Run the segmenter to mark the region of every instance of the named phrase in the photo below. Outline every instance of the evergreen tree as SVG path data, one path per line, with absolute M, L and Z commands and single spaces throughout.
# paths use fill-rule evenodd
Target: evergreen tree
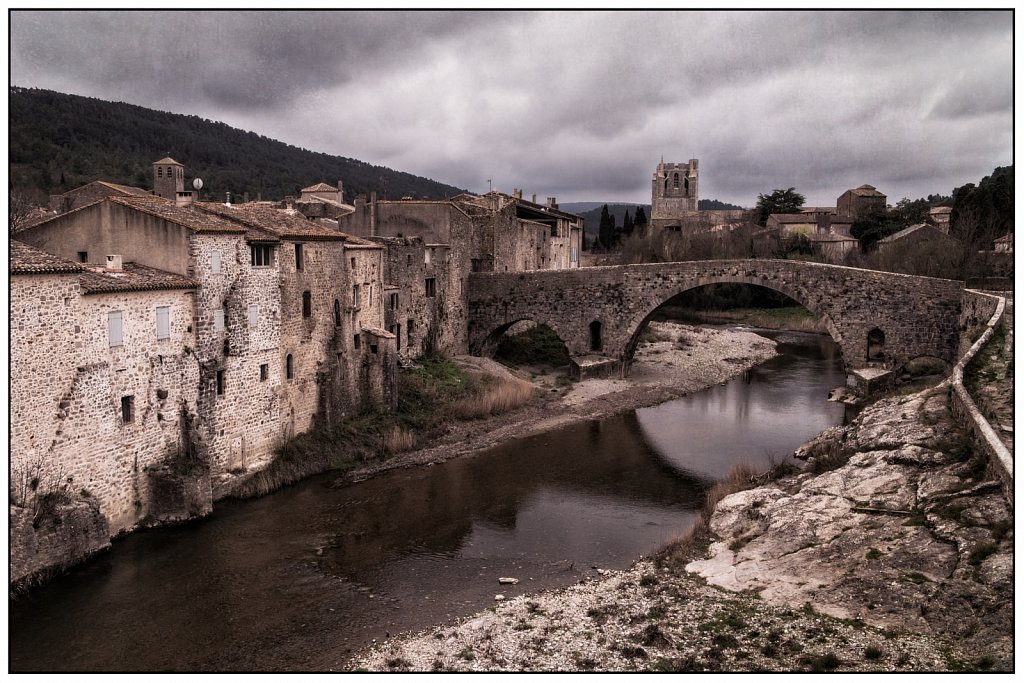
M 633 234 L 634 228 L 634 222 L 630 215 L 629 210 L 627 209 L 624 216 L 623 221 L 622 232 L 625 236 L 629 236 Z
M 610 215 L 607 203 L 602 208 L 599 225 L 598 240 L 601 246 L 605 250 L 610 250 L 614 244 L 615 238 L 615 219 Z
M 642 234 L 647 229 L 647 217 L 643 205 L 637 208 L 634 220 L 634 230 Z

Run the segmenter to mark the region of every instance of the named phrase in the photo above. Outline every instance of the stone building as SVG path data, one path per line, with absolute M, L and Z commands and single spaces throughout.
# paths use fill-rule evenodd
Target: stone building
M 857 188 L 847 190 L 837 199 L 836 214 L 854 219 L 875 211 L 884 211 L 886 207 L 886 196 L 870 185 L 865 184 Z
M 649 222 L 654 227 L 665 228 L 677 225 L 683 216 L 697 212 L 698 208 L 698 159 L 691 159 L 686 163 L 667 163 L 661 160 L 652 176 L 652 207 Z
M 152 196 L 154 192 L 140 188 L 102 181 L 95 181 L 62 194 L 50 196 L 50 209 L 56 213 L 64 213 L 85 206 L 108 196 Z
M 950 220 L 952 211 L 952 207 L 940 206 L 936 206 L 929 209 L 929 221 L 945 233 L 949 233 Z
M 194 295 L 198 283 L 189 277 L 111 258 L 100 264 L 75 263 L 10 240 L 11 329 L 10 430 L 11 530 L 16 536 L 31 527 L 46 527 L 39 515 L 50 504 L 97 511 L 95 516 L 77 517 L 105 542 L 109 536 L 136 526 L 141 519 L 172 520 L 210 511 L 210 487 L 192 487 L 196 477 L 182 469 L 191 451 L 190 429 L 197 410 L 199 367 L 195 360 Z M 62 544 L 47 549 L 44 535 L 35 541 L 36 552 L 12 559 L 12 580 L 59 561 Z

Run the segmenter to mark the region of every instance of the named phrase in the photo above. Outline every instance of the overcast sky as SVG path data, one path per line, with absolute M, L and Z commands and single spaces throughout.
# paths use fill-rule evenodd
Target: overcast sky
M 758 193 L 794 186 L 813 205 L 833 205 L 841 192 L 868 182 L 895 200 L 951 190 L 1012 162 L 1013 24 L 1011 12 L 908 13 L 776 12 L 543 13 L 241 12 L 13 12 L 10 18 L 11 83 L 119 101 L 216 120 L 312 150 L 359 159 L 481 192 L 489 186 L 572 201 L 650 202 L 651 174 L 659 161 L 700 160 L 700 195 L 752 207 Z

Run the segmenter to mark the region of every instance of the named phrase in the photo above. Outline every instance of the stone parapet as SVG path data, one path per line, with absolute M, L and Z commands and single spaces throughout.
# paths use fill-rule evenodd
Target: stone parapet
M 986 298 L 994 305 L 994 311 L 985 325 L 985 330 L 955 365 L 949 382 L 951 390 L 950 396 L 954 415 L 972 435 L 976 442 L 984 451 L 988 458 L 990 471 L 1002 482 L 1004 494 L 1012 506 L 1013 502 L 1013 457 L 992 426 L 984 416 L 974 402 L 963 382 L 963 373 L 966 366 L 987 344 L 1003 320 L 1006 302 L 1004 298 L 972 290 L 965 290 L 964 297 L 973 299 Z

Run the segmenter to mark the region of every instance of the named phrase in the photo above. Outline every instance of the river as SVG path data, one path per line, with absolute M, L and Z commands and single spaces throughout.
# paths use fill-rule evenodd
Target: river
M 403 631 L 418 630 L 487 608 L 499 592 L 506 596 L 569 585 L 598 568 L 621 569 L 685 531 L 701 506 L 704 491 L 738 461 L 767 466 L 825 428 L 844 421 L 844 406 L 825 401 L 829 390 L 845 383 L 838 348 L 827 336 L 760 331 L 778 341 L 783 354 L 724 384 L 658 406 L 514 441 L 476 456 L 421 468 L 393 471 L 357 484 L 335 486 L 336 477 L 324 474 L 255 501 L 222 501 L 211 516 L 191 524 L 136 533 L 115 542 L 111 550 L 9 604 L 9 666 L 11 671 L 322 670 L 343 668 L 354 651 Z M 519 584 L 499 586 L 498 577 L 515 577 Z

